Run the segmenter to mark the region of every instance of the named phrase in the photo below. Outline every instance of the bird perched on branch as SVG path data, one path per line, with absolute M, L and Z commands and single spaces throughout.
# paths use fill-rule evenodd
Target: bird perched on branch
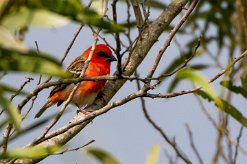
M 93 52 L 91 60 L 89 63 L 84 75 L 90 77 L 94 77 L 108 75 L 110 72 L 110 63 L 117 60 L 112 54 L 111 50 L 107 45 L 103 44 L 97 44 Z M 104 86 L 107 80 L 100 80 L 96 81 L 84 81 L 80 82 L 79 87 L 75 92 L 70 102 L 75 105 L 80 109 L 87 105 L 92 104 L 100 91 Z M 35 118 L 40 117 L 45 110 L 51 106 L 55 104 L 60 105 L 67 100 L 74 87 L 77 84 L 71 83 L 73 84 L 64 84 L 55 86 L 50 93 L 48 100 L 35 116 Z M 91 50 L 91 46 L 81 55 L 76 58 L 69 66 L 66 70 L 70 72 L 76 77 L 79 77 L 81 71 L 85 64 L 85 62 L 89 56 Z

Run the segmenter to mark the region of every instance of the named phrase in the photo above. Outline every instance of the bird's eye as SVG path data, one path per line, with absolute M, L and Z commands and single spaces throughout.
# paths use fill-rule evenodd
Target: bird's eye
M 105 52 L 101 51 L 97 53 L 98 56 L 106 58 L 109 58 L 109 55 Z

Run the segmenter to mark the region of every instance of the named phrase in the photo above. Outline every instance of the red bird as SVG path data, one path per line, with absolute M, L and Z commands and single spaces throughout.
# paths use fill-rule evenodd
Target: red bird
M 103 44 L 96 45 L 93 53 L 92 58 L 85 72 L 85 76 L 94 77 L 106 75 L 110 74 L 110 63 L 117 60 L 112 54 L 111 50 L 107 45 Z M 100 91 L 104 86 L 107 80 L 101 80 L 97 81 L 84 81 L 80 82 L 80 86 L 74 94 L 71 103 L 75 105 L 80 109 L 87 105 L 92 104 Z M 72 84 L 62 85 L 55 86 L 50 93 L 49 98 L 47 102 L 39 111 L 35 116 L 35 118 L 40 117 L 45 110 L 51 106 L 57 103 L 57 106 L 61 105 L 65 101 L 66 101 L 73 89 L 76 84 Z M 79 56 L 71 63 L 66 70 L 74 74 L 74 77 L 78 77 L 83 67 L 85 62 L 89 56 L 91 50 L 90 46 L 83 54 Z

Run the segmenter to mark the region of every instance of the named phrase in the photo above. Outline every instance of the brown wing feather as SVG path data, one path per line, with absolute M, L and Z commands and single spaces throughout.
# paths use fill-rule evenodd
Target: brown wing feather
M 71 78 L 73 79 L 74 78 L 78 78 L 80 74 L 86 60 L 85 57 L 83 57 L 82 55 L 78 57 L 72 62 L 70 64 L 67 68 L 66 70 L 71 73 L 72 73 L 72 74 Z M 66 88 L 69 84 L 59 84 L 61 85 L 54 86 L 50 93 L 49 97 L 51 97 L 53 94 Z

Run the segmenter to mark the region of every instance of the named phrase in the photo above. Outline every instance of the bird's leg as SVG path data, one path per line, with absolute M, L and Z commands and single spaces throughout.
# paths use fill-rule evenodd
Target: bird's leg
M 88 111 L 84 109 L 90 105 L 86 104 L 80 107 L 77 108 L 80 108 L 76 111 L 77 115 L 79 113 L 84 113 L 82 114 L 87 115 L 91 113 L 91 111 Z
M 91 113 L 92 112 L 94 111 L 92 110 L 86 110 L 84 109 L 90 105 L 87 104 L 85 105 L 84 105 L 80 107 L 79 108 L 76 112 L 77 112 L 77 116 L 80 112 L 81 113 L 86 116 L 87 115 Z M 90 122 L 93 123 L 92 119 Z

